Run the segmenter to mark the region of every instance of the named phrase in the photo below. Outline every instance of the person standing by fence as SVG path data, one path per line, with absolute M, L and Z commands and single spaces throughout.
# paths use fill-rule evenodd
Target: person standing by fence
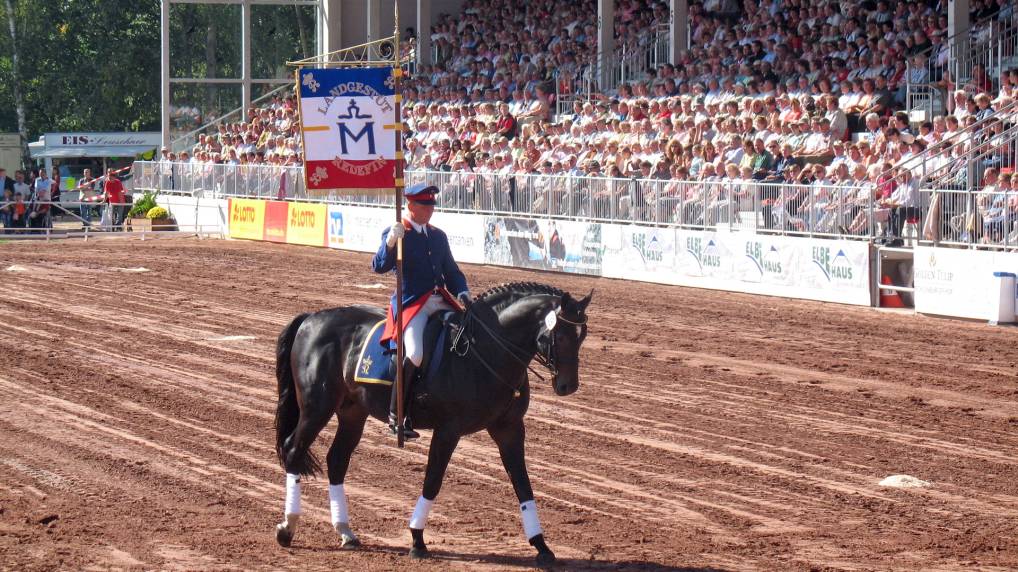
M 93 203 L 96 197 L 95 190 L 96 182 L 93 178 L 91 169 L 87 168 L 83 171 L 81 182 L 78 187 L 80 191 L 79 206 L 79 212 L 84 226 L 91 226 Z
M 52 181 L 47 175 L 45 169 L 39 169 L 39 178 L 36 178 L 33 185 L 34 191 L 31 209 L 28 215 L 28 226 L 35 229 L 41 229 L 48 228 L 50 224 L 50 211 L 52 196 Z
M 104 194 L 103 199 L 110 211 L 110 222 L 113 230 L 117 230 L 122 226 L 126 209 L 126 195 L 124 187 L 112 168 L 107 170 L 103 188 Z

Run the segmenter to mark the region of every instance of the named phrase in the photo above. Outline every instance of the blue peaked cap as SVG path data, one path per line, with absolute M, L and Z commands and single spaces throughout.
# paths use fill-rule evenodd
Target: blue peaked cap
M 437 186 L 424 183 L 418 183 L 408 188 L 404 193 L 405 199 L 426 205 L 436 205 L 435 197 L 440 191 Z

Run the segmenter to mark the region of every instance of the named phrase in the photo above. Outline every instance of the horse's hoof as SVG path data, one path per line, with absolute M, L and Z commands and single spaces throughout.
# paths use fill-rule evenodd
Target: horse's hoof
M 284 547 L 289 547 L 291 544 L 293 536 L 293 532 L 283 525 L 280 524 L 276 526 L 276 539 L 280 546 Z
M 410 559 L 425 559 L 430 558 L 430 553 L 426 547 L 417 548 L 419 547 L 412 547 L 409 553 Z
M 541 567 L 545 567 L 553 565 L 556 563 L 556 558 L 553 552 L 547 551 L 547 552 L 539 552 L 535 559 L 537 565 Z
M 341 547 L 345 549 L 355 549 L 361 547 L 361 541 L 357 538 L 343 535 L 342 540 Z

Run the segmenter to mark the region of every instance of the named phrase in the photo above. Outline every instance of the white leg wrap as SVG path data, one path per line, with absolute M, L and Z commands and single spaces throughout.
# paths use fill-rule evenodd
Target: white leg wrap
M 341 523 L 349 523 L 349 518 L 347 500 L 343 484 L 337 485 L 329 485 L 329 493 L 332 525 L 336 526 Z
M 424 529 L 430 512 L 434 504 L 434 500 L 428 500 L 421 496 L 418 501 L 409 524 L 409 528 L 414 529 Z
M 286 491 L 285 508 L 284 512 L 286 515 L 297 514 L 301 514 L 301 488 L 299 480 L 299 475 L 291 474 L 286 474 Z
M 535 501 L 531 500 L 520 504 L 520 508 L 523 526 L 525 535 L 528 540 L 543 533 L 539 520 Z

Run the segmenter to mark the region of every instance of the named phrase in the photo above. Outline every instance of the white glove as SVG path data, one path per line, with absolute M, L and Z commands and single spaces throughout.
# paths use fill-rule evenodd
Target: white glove
M 391 228 L 387 238 L 386 243 L 389 248 L 395 247 L 398 240 L 404 237 L 405 231 L 405 226 L 401 223 L 395 223 Z

